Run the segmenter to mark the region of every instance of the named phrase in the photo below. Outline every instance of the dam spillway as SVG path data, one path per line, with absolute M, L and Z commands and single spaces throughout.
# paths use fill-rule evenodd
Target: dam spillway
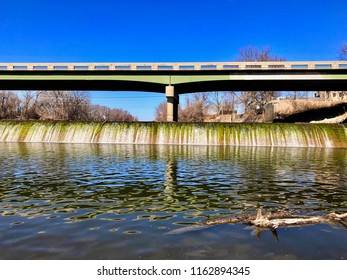
M 181 145 L 215 145 L 293 147 L 324 147 L 347 148 L 347 126 L 343 124 L 302 124 L 296 123 L 292 124 L 280 123 L 160 123 L 153 122 L 147 123 L 116 123 L 51 121 L 0 121 L 0 142 L 25 142 L 80 143 L 135 144 L 158 144 Z

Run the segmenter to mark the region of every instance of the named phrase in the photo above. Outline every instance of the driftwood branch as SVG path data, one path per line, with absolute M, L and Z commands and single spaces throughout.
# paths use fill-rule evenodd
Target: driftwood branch
M 312 216 L 294 215 L 290 213 L 286 212 L 268 213 L 263 215 L 260 208 L 256 216 L 251 215 L 234 217 L 224 218 L 218 219 L 211 221 L 207 221 L 203 224 L 210 226 L 214 225 L 223 224 L 242 223 L 247 225 L 251 225 L 262 228 L 276 229 L 279 227 L 286 227 L 308 225 L 320 224 L 333 223 L 339 223 L 346 224 L 341 220 L 347 218 L 347 213 L 339 214 L 333 213 L 321 216 Z
M 297 215 L 287 212 L 279 212 L 262 214 L 261 209 L 259 209 L 257 215 L 246 215 L 234 217 L 221 218 L 213 220 L 206 221 L 201 225 L 194 226 L 185 228 L 176 229 L 169 232 L 169 234 L 179 234 L 187 232 L 199 230 L 212 226 L 223 224 L 229 224 L 242 223 L 248 226 L 253 226 L 259 239 L 261 238 L 262 230 L 271 230 L 274 237 L 277 241 L 279 240 L 276 229 L 280 227 L 294 227 L 307 225 L 324 224 L 339 224 L 347 229 L 347 221 L 343 221 L 347 218 L 347 213 L 341 214 L 332 213 L 327 215 L 317 216 Z

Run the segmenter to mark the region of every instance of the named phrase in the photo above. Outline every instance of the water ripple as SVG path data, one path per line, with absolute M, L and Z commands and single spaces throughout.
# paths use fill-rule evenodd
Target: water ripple
M 27 144 L 1 143 L 0 157 L 5 160 L 0 161 L 0 214 L 3 218 L 0 222 L 0 228 L 22 229 L 21 238 L 27 242 L 34 231 L 49 240 L 53 233 L 62 235 L 57 240 L 63 242 L 64 231 L 75 240 L 88 239 L 90 234 L 112 239 L 107 234 L 132 236 L 133 246 L 138 246 L 136 236 L 156 234 L 179 228 L 197 225 L 207 218 L 253 212 L 260 207 L 270 211 L 289 210 L 301 213 L 347 212 L 347 150 L 338 149 L 256 148 L 184 147 L 157 146 L 77 145 Z M 11 237 L 7 235 L 2 244 L 12 244 Z M 126 238 L 119 247 L 130 246 Z M 205 251 L 197 252 L 193 256 L 204 256 Z M 64 240 L 66 248 L 73 245 Z M 143 252 L 149 251 L 142 248 Z

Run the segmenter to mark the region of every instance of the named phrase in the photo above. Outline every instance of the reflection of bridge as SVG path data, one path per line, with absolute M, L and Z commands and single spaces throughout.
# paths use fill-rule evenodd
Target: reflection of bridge
M 280 90 L 319 90 L 323 91 L 332 90 L 347 90 L 347 61 L 320 61 L 318 62 L 230 62 L 208 63 L 0 63 L 0 90 L 94 90 L 139 91 L 158 92 L 165 93 L 168 101 L 168 121 L 177 121 L 178 113 L 179 94 L 192 92 L 223 91 Z

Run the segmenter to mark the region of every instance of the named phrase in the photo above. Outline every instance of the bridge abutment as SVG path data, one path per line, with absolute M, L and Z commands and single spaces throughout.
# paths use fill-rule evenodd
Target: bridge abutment
M 177 122 L 178 120 L 178 110 L 179 100 L 179 96 L 175 91 L 174 86 L 166 86 L 165 91 L 167 99 L 167 121 L 170 122 Z

